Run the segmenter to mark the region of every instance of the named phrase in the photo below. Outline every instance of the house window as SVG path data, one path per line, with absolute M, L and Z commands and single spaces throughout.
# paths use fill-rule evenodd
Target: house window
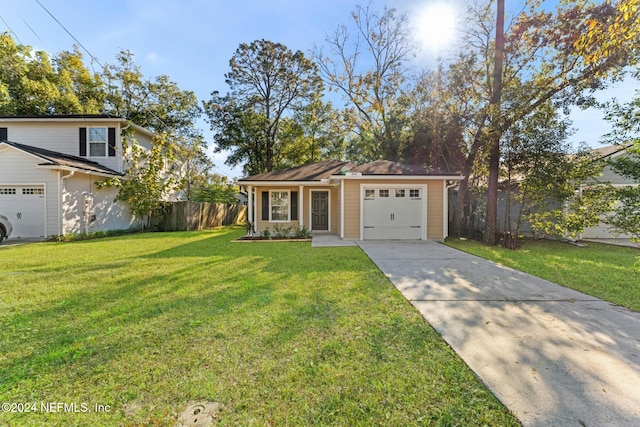
M 44 189 L 42 188 L 23 188 L 22 190 L 22 194 L 25 195 L 43 195 L 44 193 Z
M 396 189 L 395 192 L 395 197 L 398 198 L 404 198 L 405 196 L 405 189 Z
M 375 190 L 373 189 L 365 189 L 365 199 L 374 199 L 375 197 Z
M 389 196 L 389 190 L 387 189 L 380 189 L 379 192 L 379 197 L 384 198 L 388 198 Z
M 270 191 L 270 221 L 275 222 L 288 222 L 290 217 L 290 191 Z
M 410 189 L 409 192 L 410 198 L 420 198 L 420 190 L 418 189 Z
M 107 154 L 107 128 L 88 128 L 89 156 L 96 157 L 105 157 Z

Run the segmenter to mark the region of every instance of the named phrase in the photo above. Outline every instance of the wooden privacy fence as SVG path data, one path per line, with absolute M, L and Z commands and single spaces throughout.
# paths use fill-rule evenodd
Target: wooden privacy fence
M 158 214 L 153 222 L 157 225 L 158 230 L 163 231 L 178 231 L 201 230 L 223 225 L 227 225 L 246 222 L 247 218 L 247 206 L 240 204 L 227 205 L 202 202 L 181 201 L 168 204 L 164 210 Z

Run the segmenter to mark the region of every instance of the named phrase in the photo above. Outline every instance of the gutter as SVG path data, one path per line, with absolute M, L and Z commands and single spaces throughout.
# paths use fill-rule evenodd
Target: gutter
M 64 181 L 69 178 L 73 177 L 76 171 L 72 169 L 68 175 L 62 175 L 60 178 L 59 204 L 59 227 L 60 235 L 64 235 L 63 218 L 63 211 L 64 205 L 63 201 Z M 63 173 L 59 169 L 59 174 Z

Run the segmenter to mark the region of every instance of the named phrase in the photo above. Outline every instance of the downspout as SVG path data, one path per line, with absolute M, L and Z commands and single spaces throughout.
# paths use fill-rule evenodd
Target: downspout
M 63 217 L 64 202 L 63 196 L 64 190 L 64 181 L 70 177 L 74 176 L 75 172 L 73 169 L 68 175 L 62 175 L 60 178 L 59 204 L 59 218 L 60 216 L 59 227 L 60 235 L 64 235 L 64 215 Z M 59 175 L 63 172 L 59 171 Z
M 449 190 L 459 184 L 455 180 L 450 180 L 450 184 L 446 183 L 449 181 L 444 180 L 443 201 L 443 240 L 447 238 L 449 233 L 448 232 L 448 221 L 449 201 L 448 194 Z

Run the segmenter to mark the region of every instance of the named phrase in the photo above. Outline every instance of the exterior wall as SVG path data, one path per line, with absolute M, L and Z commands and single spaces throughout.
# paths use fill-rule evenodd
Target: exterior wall
M 5 184 L 25 184 L 44 185 L 45 189 L 45 235 L 48 236 L 59 234 L 59 187 L 58 172 L 50 170 L 36 169 L 39 159 L 25 153 L 12 148 L 6 148 L 0 152 L 0 185 Z
M 339 189 L 334 186 L 304 186 L 301 193 L 299 186 L 293 185 L 291 186 L 278 186 L 270 187 L 264 186 L 258 187 L 254 187 L 255 192 L 255 209 L 256 215 L 255 220 L 256 228 L 256 232 L 261 232 L 268 227 L 272 233 L 275 225 L 285 228 L 292 227 L 297 228 L 302 224 L 309 230 L 311 230 L 311 195 L 312 191 L 328 191 L 329 195 L 329 211 L 330 221 L 328 233 L 338 234 L 340 230 Z M 302 219 L 298 214 L 298 220 L 286 222 L 272 222 L 262 219 L 262 192 L 271 190 L 286 190 L 298 192 L 298 204 L 302 206 Z
M 361 230 L 360 211 L 361 199 L 360 184 L 367 184 L 392 185 L 427 185 L 426 209 L 427 217 L 427 239 L 442 240 L 445 234 L 444 225 L 444 188 L 445 184 L 444 180 L 425 180 L 415 179 L 397 180 L 391 179 L 387 180 L 383 179 L 370 180 L 362 179 L 350 179 L 344 181 L 344 223 L 344 238 L 353 239 L 359 239 Z
M 292 191 L 299 191 L 299 186 L 287 186 L 285 187 L 256 187 L 255 189 L 256 193 L 255 206 L 256 217 L 255 218 L 256 232 L 261 232 L 268 228 L 272 234 L 276 225 L 284 228 L 291 227 L 298 227 L 300 220 L 296 220 L 287 222 L 272 222 L 262 219 L 262 192 L 264 191 L 269 192 L 270 190 L 285 191 L 287 190 Z M 300 195 L 298 195 L 298 202 L 300 202 Z M 305 193 L 305 204 L 307 199 L 306 194 Z
M 82 157 L 119 172 L 123 172 L 123 166 L 122 147 L 120 135 L 121 130 L 119 120 L 93 120 L 89 119 L 79 120 L 60 120 L 56 121 L 40 120 L 32 120 L 20 122 L 0 120 L 0 127 L 8 127 L 8 140 L 19 143 L 75 156 L 80 156 L 79 149 L 79 127 L 116 127 L 116 157 L 110 157 Z
M 127 205 L 121 202 L 113 202 L 119 190 L 112 188 L 105 188 L 99 189 L 94 183 L 105 178 L 90 175 L 77 173 L 64 181 L 62 215 L 62 234 L 73 234 L 112 230 L 124 230 L 139 227 L 141 222 L 133 218 Z

